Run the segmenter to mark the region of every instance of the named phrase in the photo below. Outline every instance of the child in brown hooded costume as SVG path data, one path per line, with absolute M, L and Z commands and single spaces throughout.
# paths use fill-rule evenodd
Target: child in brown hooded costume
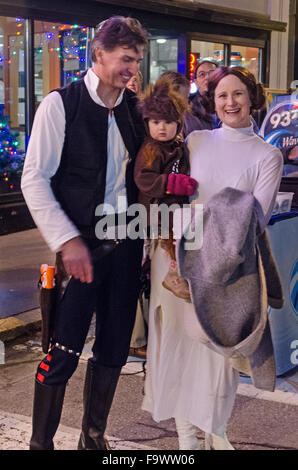
M 140 191 L 139 202 L 144 205 L 147 211 L 147 219 L 150 226 L 150 204 L 164 204 L 168 205 L 177 204 L 181 206 L 189 203 L 189 196 L 193 195 L 197 187 L 197 182 L 189 176 L 189 168 L 188 151 L 183 139 L 180 135 L 183 123 L 183 113 L 188 109 L 188 105 L 180 95 L 167 83 L 162 83 L 157 85 L 149 85 L 140 100 L 139 107 L 146 125 L 148 135 L 139 152 L 136 161 L 134 173 L 136 183 Z M 175 248 L 173 236 L 173 223 L 171 218 L 169 222 L 169 235 L 168 239 L 162 238 L 162 246 L 168 253 L 171 259 L 169 271 L 163 282 L 163 286 L 169 290 L 175 295 L 186 300 L 190 300 L 188 282 L 179 276 L 175 256 Z

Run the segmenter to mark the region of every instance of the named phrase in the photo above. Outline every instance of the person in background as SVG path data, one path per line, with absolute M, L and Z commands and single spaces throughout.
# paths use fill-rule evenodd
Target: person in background
M 196 67 L 194 73 L 194 81 L 198 89 L 196 93 L 192 96 L 190 98 L 191 105 L 193 114 L 195 115 L 198 120 L 200 124 L 200 128 L 193 129 L 193 130 L 212 129 L 218 127 L 219 122 L 217 117 L 215 113 L 210 113 L 206 108 L 206 102 L 205 95 L 208 89 L 208 84 L 210 76 L 215 71 L 218 66 L 217 62 L 213 62 L 208 60 L 201 60 Z
M 199 74 L 203 74 L 203 77 L 197 77 L 194 82 L 201 87 L 202 93 L 198 90 L 196 94 L 190 97 L 190 110 L 186 111 L 184 115 L 182 132 L 184 139 L 192 132 L 196 130 L 208 129 L 212 129 L 218 126 L 220 122 L 216 115 L 217 114 L 210 114 L 206 108 L 207 101 L 204 95 L 207 90 L 209 76 L 211 72 L 215 70 L 217 64 L 209 61 L 204 61 L 196 67 L 195 73 Z M 183 75 L 177 72 L 172 71 L 168 71 L 159 76 L 156 82 L 158 84 L 165 83 L 171 83 L 175 91 L 177 91 L 184 98 L 188 100 L 189 98 L 189 94 L 190 84 L 188 79 Z
M 136 108 L 137 98 L 126 86 L 131 77 L 136 75 L 148 43 L 148 34 L 136 19 L 116 16 L 108 19 L 100 24 L 91 43 L 91 53 L 93 65 L 81 79 L 51 93 L 44 98 L 36 113 L 22 176 L 22 191 L 32 216 L 50 248 L 60 256 L 70 280 L 62 298 L 58 301 L 52 346 L 47 355 L 38 366 L 36 375 L 33 414 L 33 429 L 30 444 L 30 450 L 54 450 L 53 438 L 59 425 L 67 382 L 76 370 L 94 311 L 97 319 L 93 356 L 88 360 L 83 399 L 84 407 L 82 427 L 78 448 L 84 450 L 106 450 L 110 447 L 104 436 L 108 416 L 122 367 L 126 363 L 135 316 L 140 285 L 140 274 L 143 245 L 142 240 L 121 239 L 115 241 L 115 235 L 100 238 L 95 231 L 98 220 L 95 208 L 101 205 L 112 209 L 112 232 L 117 233 L 117 223 L 130 205 L 137 202 L 137 189 L 133 180 L 134 161 L 144 136 L 143 122 Z M 104 218 L 107 213 L 105 208 L 102 212 Z
M 180 94 L 185 101 L 188 101 L 189 93 L 189 88 L 190 86 L 189 81 L 184 75 L 174 71 L 166 71 L 158 77 L 157 82 L 156 80 L 156 85 L 168 84 L 171 85 L 174 91 Z
M 218 64 L 215 62 L 207 60 L 201 60 L 196 66 L 194 73 L 194 77 L 195 77 L 194 81 L 197 87 L 197 91 L 202 95 L 208 91 L 208 86 L 210 74 L 218 67 Z
M 146 359 L 147 342 L 148 334 L 148 316 L 149 312 L 148 305 L 149 304 L 150 274 L 149 246 L 145 241 L 143 255 L 141 281 L 141 288 L 137 305 L 136 317 L 131 339 L 129 351 L 129 355 L 133 357 L 137 357 L 144 360 Z M 141 71 L 137 71 L 139 72 L 131 78 L 125 86 L 137 95 L 142 92 L 143 86 L 143 77 Z
M 126 86 L 126 87 L 132 91 L 137 95 L 141 92 L 142 88 L 143 81 L 143 77 L 141 71 L 138 71 L 138 73 L 132 77 L 131 78 L 128 82 Z

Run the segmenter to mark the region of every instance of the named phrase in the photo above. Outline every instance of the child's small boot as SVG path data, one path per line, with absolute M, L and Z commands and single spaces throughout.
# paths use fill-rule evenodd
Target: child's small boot
M 188 283 L 185 279 L 180 276 L 179 275 L 176 261 L 172 260 L 167 274 L 162 283 L 163 287 L 167 289 L 172 292 L 175 296 L 185 300 L 191 303 L 191 300 Z

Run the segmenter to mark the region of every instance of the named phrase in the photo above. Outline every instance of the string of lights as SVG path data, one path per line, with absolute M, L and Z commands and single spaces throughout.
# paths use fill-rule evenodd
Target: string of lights
M 60 63 L 61 86 L 77 80 L 82 72 L 88 67 L 88 57 L 89 29 L 78 24 L 56 24 L 45 22 L 37 21 L 33 24 L 35 28 L 34 39 L 34 49 L 35 63 L 39 64 L 41 75 L 35 75 L 36 80 L 43 81 L 43 68 L 44 60 L 53 63 Z M 0 192 L 7 192 L 14 191 L 19 186 L 25 155 L 23 140 L 16 129 L 11 127 L 10 113 L 11 101 L 7 97 L 0 106 Z M 4 70 L 15 65 L 20 72 L 19 63 L 23 61 L 24 53 L 24 18 L 15 18 L 15 34 L 10 34 L 6 45 L 0 45 L 0 67 Z M 36 89 L 41 87 L 36 81 Z

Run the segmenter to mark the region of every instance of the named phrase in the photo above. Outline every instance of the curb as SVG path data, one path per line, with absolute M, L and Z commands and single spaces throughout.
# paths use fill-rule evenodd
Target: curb
M 6 342 L 16 338 L 34 330 L 41 330 L 41 316 L 40 309 L 38 308 L 33 310 L 28 311 L 9 317 L 0 320 L 0 341 Z
M 32 430 L 32 417 L 13 413 L 0 410 L 0 424 L 1 428 L 0 445 L 0 450 L 29 450 L 29 443 Z M 76 451 L 81 430 L 78 428 L 74 428 L 60 424 L 54 439 L 55 443 L 55 450 L 65 450 Z M 155 450 L 151 447 L 130 441 L 126 441 L 113 436 L 107 436 L 106 436 L 111 446 L 112 450 L 134 450 L 132 451 L 145 450 L 151 452 Z

